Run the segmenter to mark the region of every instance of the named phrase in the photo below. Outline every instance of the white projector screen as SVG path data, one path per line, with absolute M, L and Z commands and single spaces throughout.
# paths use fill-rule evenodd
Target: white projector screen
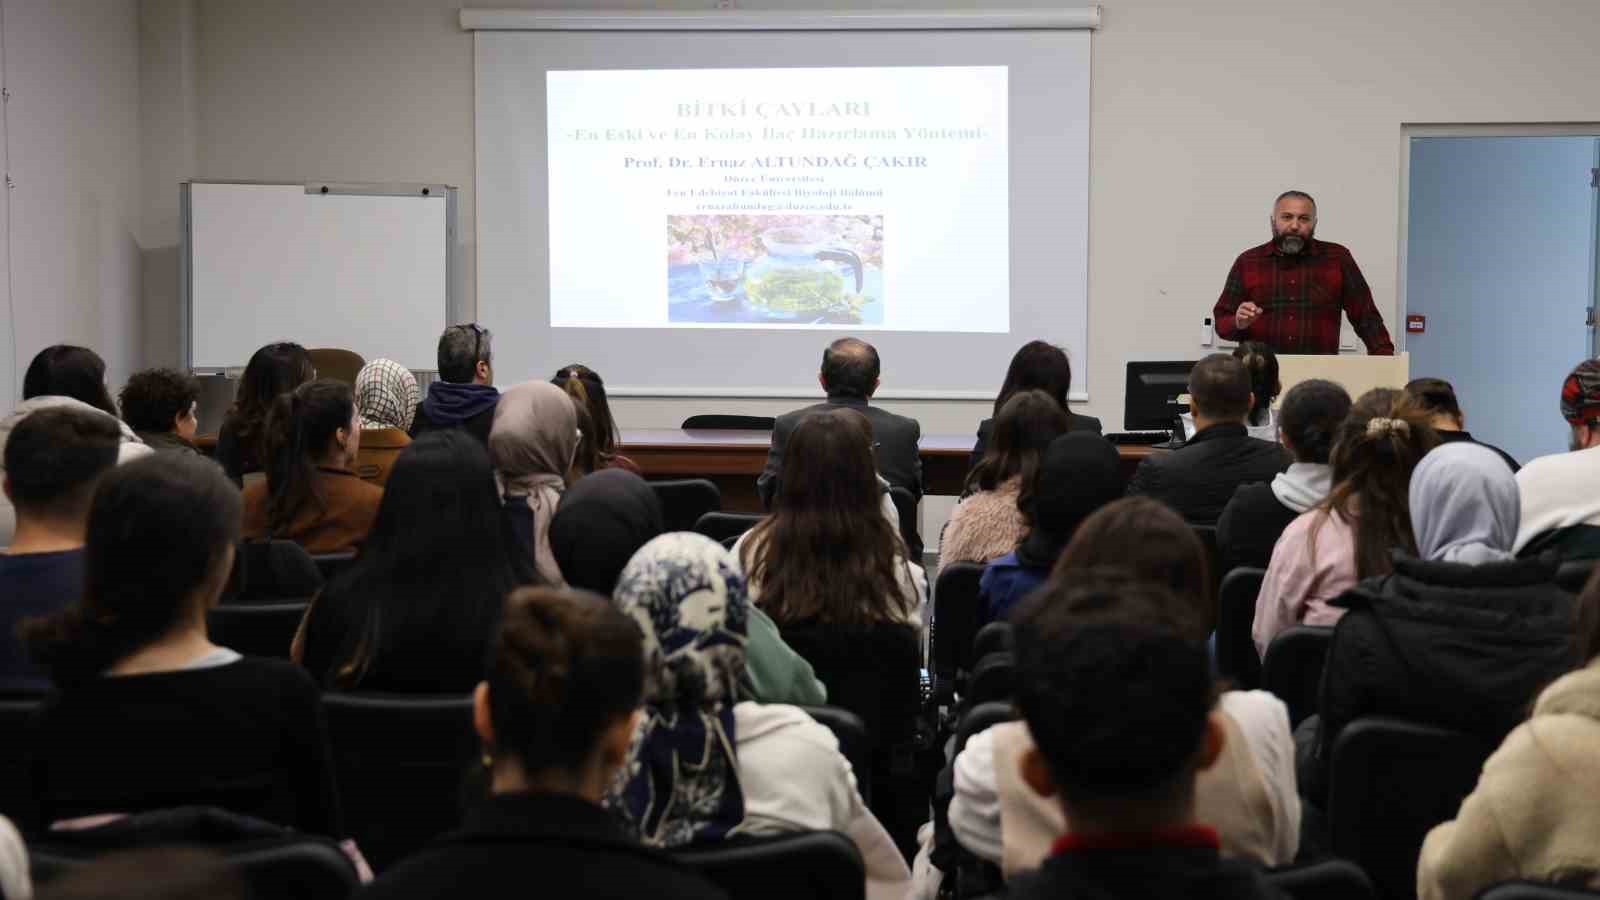
M 1012 31 L 813 31 L 753 32 L 481 31 L 477 35 L 478 320 L 496 332 L 496 369 L 506 378 L 541 377 L 572 361 L 596 367 L 616 395 L 812 396 L 821 349 L 833 338 L 854 333 L 876 344 L 883 358 L 883 397 L 992 398 L 1014 349 L 1034 337 L 1062 344 L 1085 372 L 1089 43 L 1088 31 Z

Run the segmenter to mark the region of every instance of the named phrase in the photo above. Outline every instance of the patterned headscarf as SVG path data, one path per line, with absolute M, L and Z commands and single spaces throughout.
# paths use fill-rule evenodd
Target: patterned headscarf
M 409 432 L 419 400 L 419 388 L 414 375 L 402 365 L 390 359 L 376 359 L 362 366 L 354 381 L 354 396 L 362 427 L 368 429 L 394 428 Z
M 1455 562 L 1475 565 L 1513 559 L 1511 550 L 1520 525 L 1520 497 L 1516 479 L 1504 461 L 1495 452 L 1472 442 L 1446 443 L 1429 452 L 1415 468 L 1409 486 L 1409 505 L 1420 557 L 1424 559 Z
M 1581 425 L 1600 417 L 1600 359 L 1589 359 L 1577 365 L 1564 381 L 1561 396 L 1561 411 L 1564 418 L 1572 425 Z
M 566 585 L 549 543 L 549 527 L 565 487 L 565 476 L 576 454 L 579 438 L 575 408 L 566 393 L 545 381 L 516 384 L 502 393 L 493 413 L 488 450 L 506 502 L 524 501 L 532 512 L 533 550 L 536 571 L 552 586 Z
M 730 553 L 706 536 L 672 532 L 649 541 L 622 571 L 614 602 L 637 622 L 644 635 L 645 673 L 645 709 L 631 744 L 628 759 L 606 797 L 606 804 L 619 812 L 644 844 L 667 848 L 720 840 L 737 831 L 745 813 L 737 765 L 733 711 L 745 672 L 748 604 L 744 581 Z

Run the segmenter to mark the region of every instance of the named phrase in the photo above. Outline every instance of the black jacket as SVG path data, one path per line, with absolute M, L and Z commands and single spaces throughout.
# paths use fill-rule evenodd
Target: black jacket
M 1267 884 L 1260 873 L 1245 862 L 1221 858 L 1215 848 L 1183 847 L 1153 847 L 1136 849 L 1073 850 L 1049 856 L 1038 870 L 1016 874 L 1009 880 L 1005 896 L 1011 900 L 1154 900 L 1158 898 L 1191 898 L 1195 900 L 1252 900 L 1284 897 L 1281 892 Z
M 549 898 L 570 897 L 591 900 L 723 898 L 723 892 L 662 852 L 643 846 L 626 836 L 603 808 L 576 797 L 550 794 L 495 795 L 471 813 L 461 829 L 443 837 L 378 878 L 361 896 L 365 900 L 422 900 L 426 898 Z
M 1437 430 L 1436 433 L 1441 444 L 1459 442 L 1474 443 L 1491 450 L 1501 457 L 1508 465 L 1514 474 L 1520 470 L 1520 464 L 1511 456 L 1503 450 L 1495 446 L 1477 440 L 1467 431 L 1453 431 Z
M 1281 503 L 1269 482 L 1243 484 L 1238 487 L 1217 521 L 1217 538 L 1220 570 L 1216 575 L 1220 577 L 1238 567 L 1267 568 L 1275 545 L 1287 527 L 1300 514 Z
M 857 398 L 830 397 L 827 401 L 784 414 L 776 419 L 765 469 L 758 479 L 757 488 L 764 505 L 769 508 L 776 494 L 782 467 L 783 448 L 795 428 L 806 415 L 842 406 L 853 409 L 865 415 L 871 424 L 878 472 L 891 486 L 906 488 L 919 499 L 923 494 L 922 471 L 919 447 L 921 432 L 917 420 L 895 414 Z
M 1324 669 L 1314 762 L 1299 767 L 1306 779 L 1301 793 L 1316 798 L 1325 793 L 1334 743 L 1345 726 L 1361 716 L 1392 716 L 1475 734 L 1496 745 L 1526 717 L 1539 690 L 1575 665 L 1572 642 L 1574 598 L 1553 583 L 1557 563 L 1551 557 L 1478 565 L 1421 561 L 1396 554 L 1393 574 L 1363 581 L 1331 602 L 1348 610 L 1336 625 Z
M 993 418 L 986 418 L 980 422 L 977 433 L 977 440 L 969 459 L 969 473 L 982 459 L 993 431 Z M 1102 422 L 1097 418 L 1069 412 L 1069 431 L 1091 431 L 1096 434 L 1103 434 Z
M 1270 482 L 1291 461 L 1280 445 L 1248 436 L 1244 424 L 1227 423 L 1210 426 L 1198 432 L 1181 448 L 1170 452 L 1155 451 L 1140 464 L 1128 486 L 1128 495 L 1145 495 L 1166 503 L 1192 524 L 1214 524 L 1239 485 L 1252 482 Z

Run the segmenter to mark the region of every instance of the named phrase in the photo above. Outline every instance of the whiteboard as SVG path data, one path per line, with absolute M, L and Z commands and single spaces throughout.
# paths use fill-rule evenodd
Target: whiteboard
M 326 185 L 264 184 L 190 182 L 183 185 L 185 232 L 180 347 L 187 348 L 189 368 L 204 371 L 238 369 L 262 344 L 290 340 L 311 348 L 345 348 L 371 359 L 387 356 L 416 371 L 435 370 L 437 339 L 456 309 L 454 246 L 455 189 L 441 185 Z

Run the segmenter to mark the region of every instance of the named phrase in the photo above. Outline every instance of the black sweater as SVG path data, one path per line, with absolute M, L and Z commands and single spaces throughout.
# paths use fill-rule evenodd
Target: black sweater
M 1220 569 L 1216 574 L 1218 578 L 1239 567 L 1267 568 L 1277 541 L 1299 513 L 1283 504 L 1273 491 L 1271 480 L 1260 483 L 1245 484 L 1238 487 L 1217 521 L 1217 539 Z
M 1289 459 L 1278 444 L 1249 437 L 1244 424 L 1226 423 L 1210 426 L 1199 432 L 1177 451 L 1153 453 L 1142 461 L 1128 487 L 1130 496 L 1148 496 L 1166 503 L 1192 524 L 1214 524 L 1240 484 L 1255 482 L 1269 482 L 1288 465 Z
M 41 823 L 104 813 L 131 813 L 187 805 L 216 806 L 304 831 L 340 839 L 340 821 L 325 720 L 317 688 L 303 671 L 286 661 L 248 657 L 219 667 L 94 679 L 59 691 L 40 712 L 30 781 Z

